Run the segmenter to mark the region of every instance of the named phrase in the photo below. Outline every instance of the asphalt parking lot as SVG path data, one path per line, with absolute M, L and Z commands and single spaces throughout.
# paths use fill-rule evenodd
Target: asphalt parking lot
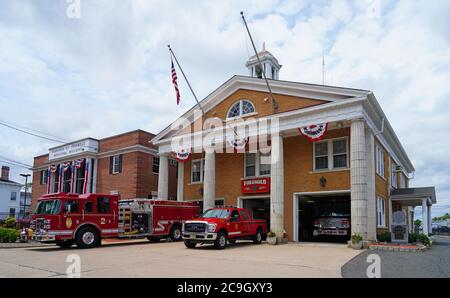
M 67 249 L 60 249 L 55 246 L 32 248 L 20 248 L 0 249 L 0 277 L 66 277 L 66 271 L 70 263 L 66 262 L 69 255 L 79 255 L 81 262 L 81 277 L 237 277 L 341 277 L 341 267 L 360 252 L 348 248 L 342 244 L 314 243 L 293 243 L 275 246 L 271 246 L 267 244 L 255 245 L 250 242 L 240 242 L 231 245 L 224 250 L 216 250 L 210 246 L 204 246 L 193 249 L 187 249 L 182 242 L 172 243 L 165 242 L 157 243 L 149 243 L 146 239 L 132 243 L 110 243 L 101 247 L 87 250 L 83 250 L 75 248 Z
M 367 256 L 370 254 L 376 254 L 380 256 L 381 266 L 380 266 L 382 278 L 450 278 L 450 237 L 444 237 L 436 236 L 432 247 L 428 251 L 417 253 L 396 252 L 382 251 L 367 251 L 357 256 L 342 267 L 342 276 L 352 278 L 362 278 L 366 277 L 367 263 Z

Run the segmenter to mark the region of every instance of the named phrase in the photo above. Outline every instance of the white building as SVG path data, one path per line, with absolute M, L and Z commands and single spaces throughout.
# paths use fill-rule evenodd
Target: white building
M 1 169 L 0 184 L 0 220 L 4 220 L 9 216 L 17 217 L 19 213 L 20 209 L 20 193 L 22 186 L 21 184 L 13 181 L 9 180 L 9 167 L 3 165 Z

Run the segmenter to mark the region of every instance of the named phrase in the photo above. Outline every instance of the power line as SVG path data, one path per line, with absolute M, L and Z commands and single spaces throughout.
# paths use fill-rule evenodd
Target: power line
M 19 128 L 12 125 L 0 120 L 0 125 L 2 125 L 11 129 L 27 134 L 40 138 L 48 140 L 53 142 L 62 143 L 67 143 L 67 141 L 60 140 L 54 139 L 56 138 L 51 138 L 36 134 Z M 28 128 L 26 129 L 31 130 L 33 129 L 28 129 Z
M 27 169 L 28 171 L 31 167 L 32 169 L 32 166 L 27 166 L 20 164 L 15 163 L 5 160 L 0 159 L 0 162 L 15 166 Z
M 4 156 L 0 155 L 0 159 L 6 160 L 13 163 L 19 164 L 24 166 L 31 167 L 31 166 L 25 163 L 18 161 L 12 159 Z

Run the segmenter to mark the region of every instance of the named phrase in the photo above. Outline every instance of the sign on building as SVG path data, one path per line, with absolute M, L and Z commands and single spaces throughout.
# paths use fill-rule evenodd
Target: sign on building
M 88 152 L 93 153 L 98 153 L 98 141 L 90 138 L 71 143 L 56 147 L 49 149 L 49 160 L 53 160 L 68 157 L 82 153 Z
M 391 226 L 392 234 L 391 241 L 394 243 L 408 243 L 408 227 L 406 219 L 406 215 L 404 210 L 399 210 L 401 211 L 397 211 L 392 214 L 392 222 Z

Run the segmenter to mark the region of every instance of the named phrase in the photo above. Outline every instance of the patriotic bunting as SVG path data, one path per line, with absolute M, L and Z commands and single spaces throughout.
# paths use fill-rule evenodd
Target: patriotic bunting
M 190 155 L 190 149 L 182 149 L 178 151 L 173 153 L 175 159 L 179 162 L 184 163 L 189 159 Z
M 82 166 L 84 162 L 84 159 L 81 158 L 76 160 L 75 159 L 74 164 L 77 169 L 80 169 Z
M 86 159 L 85 166 L 85 176 L 83 188 L 83 193 L 86 194 L 87 192 L 87 188 L 89 177 L 89 163 Z
M 326 133 L 328 128 L 328 123 L 323 123 L 321 124 L 313 125 L 301 128 L 299 128 L 300 133 L 307 138 L 312 142 L 316 142 L 322 139 Z
M 241 150 L 245 149 L 246 146 L 249 141 L 249 138 L 240 138 L 236 137 L 233 139 L 229 139 L 228 141 L 229 145 L 235 149 L 236 150 Z

